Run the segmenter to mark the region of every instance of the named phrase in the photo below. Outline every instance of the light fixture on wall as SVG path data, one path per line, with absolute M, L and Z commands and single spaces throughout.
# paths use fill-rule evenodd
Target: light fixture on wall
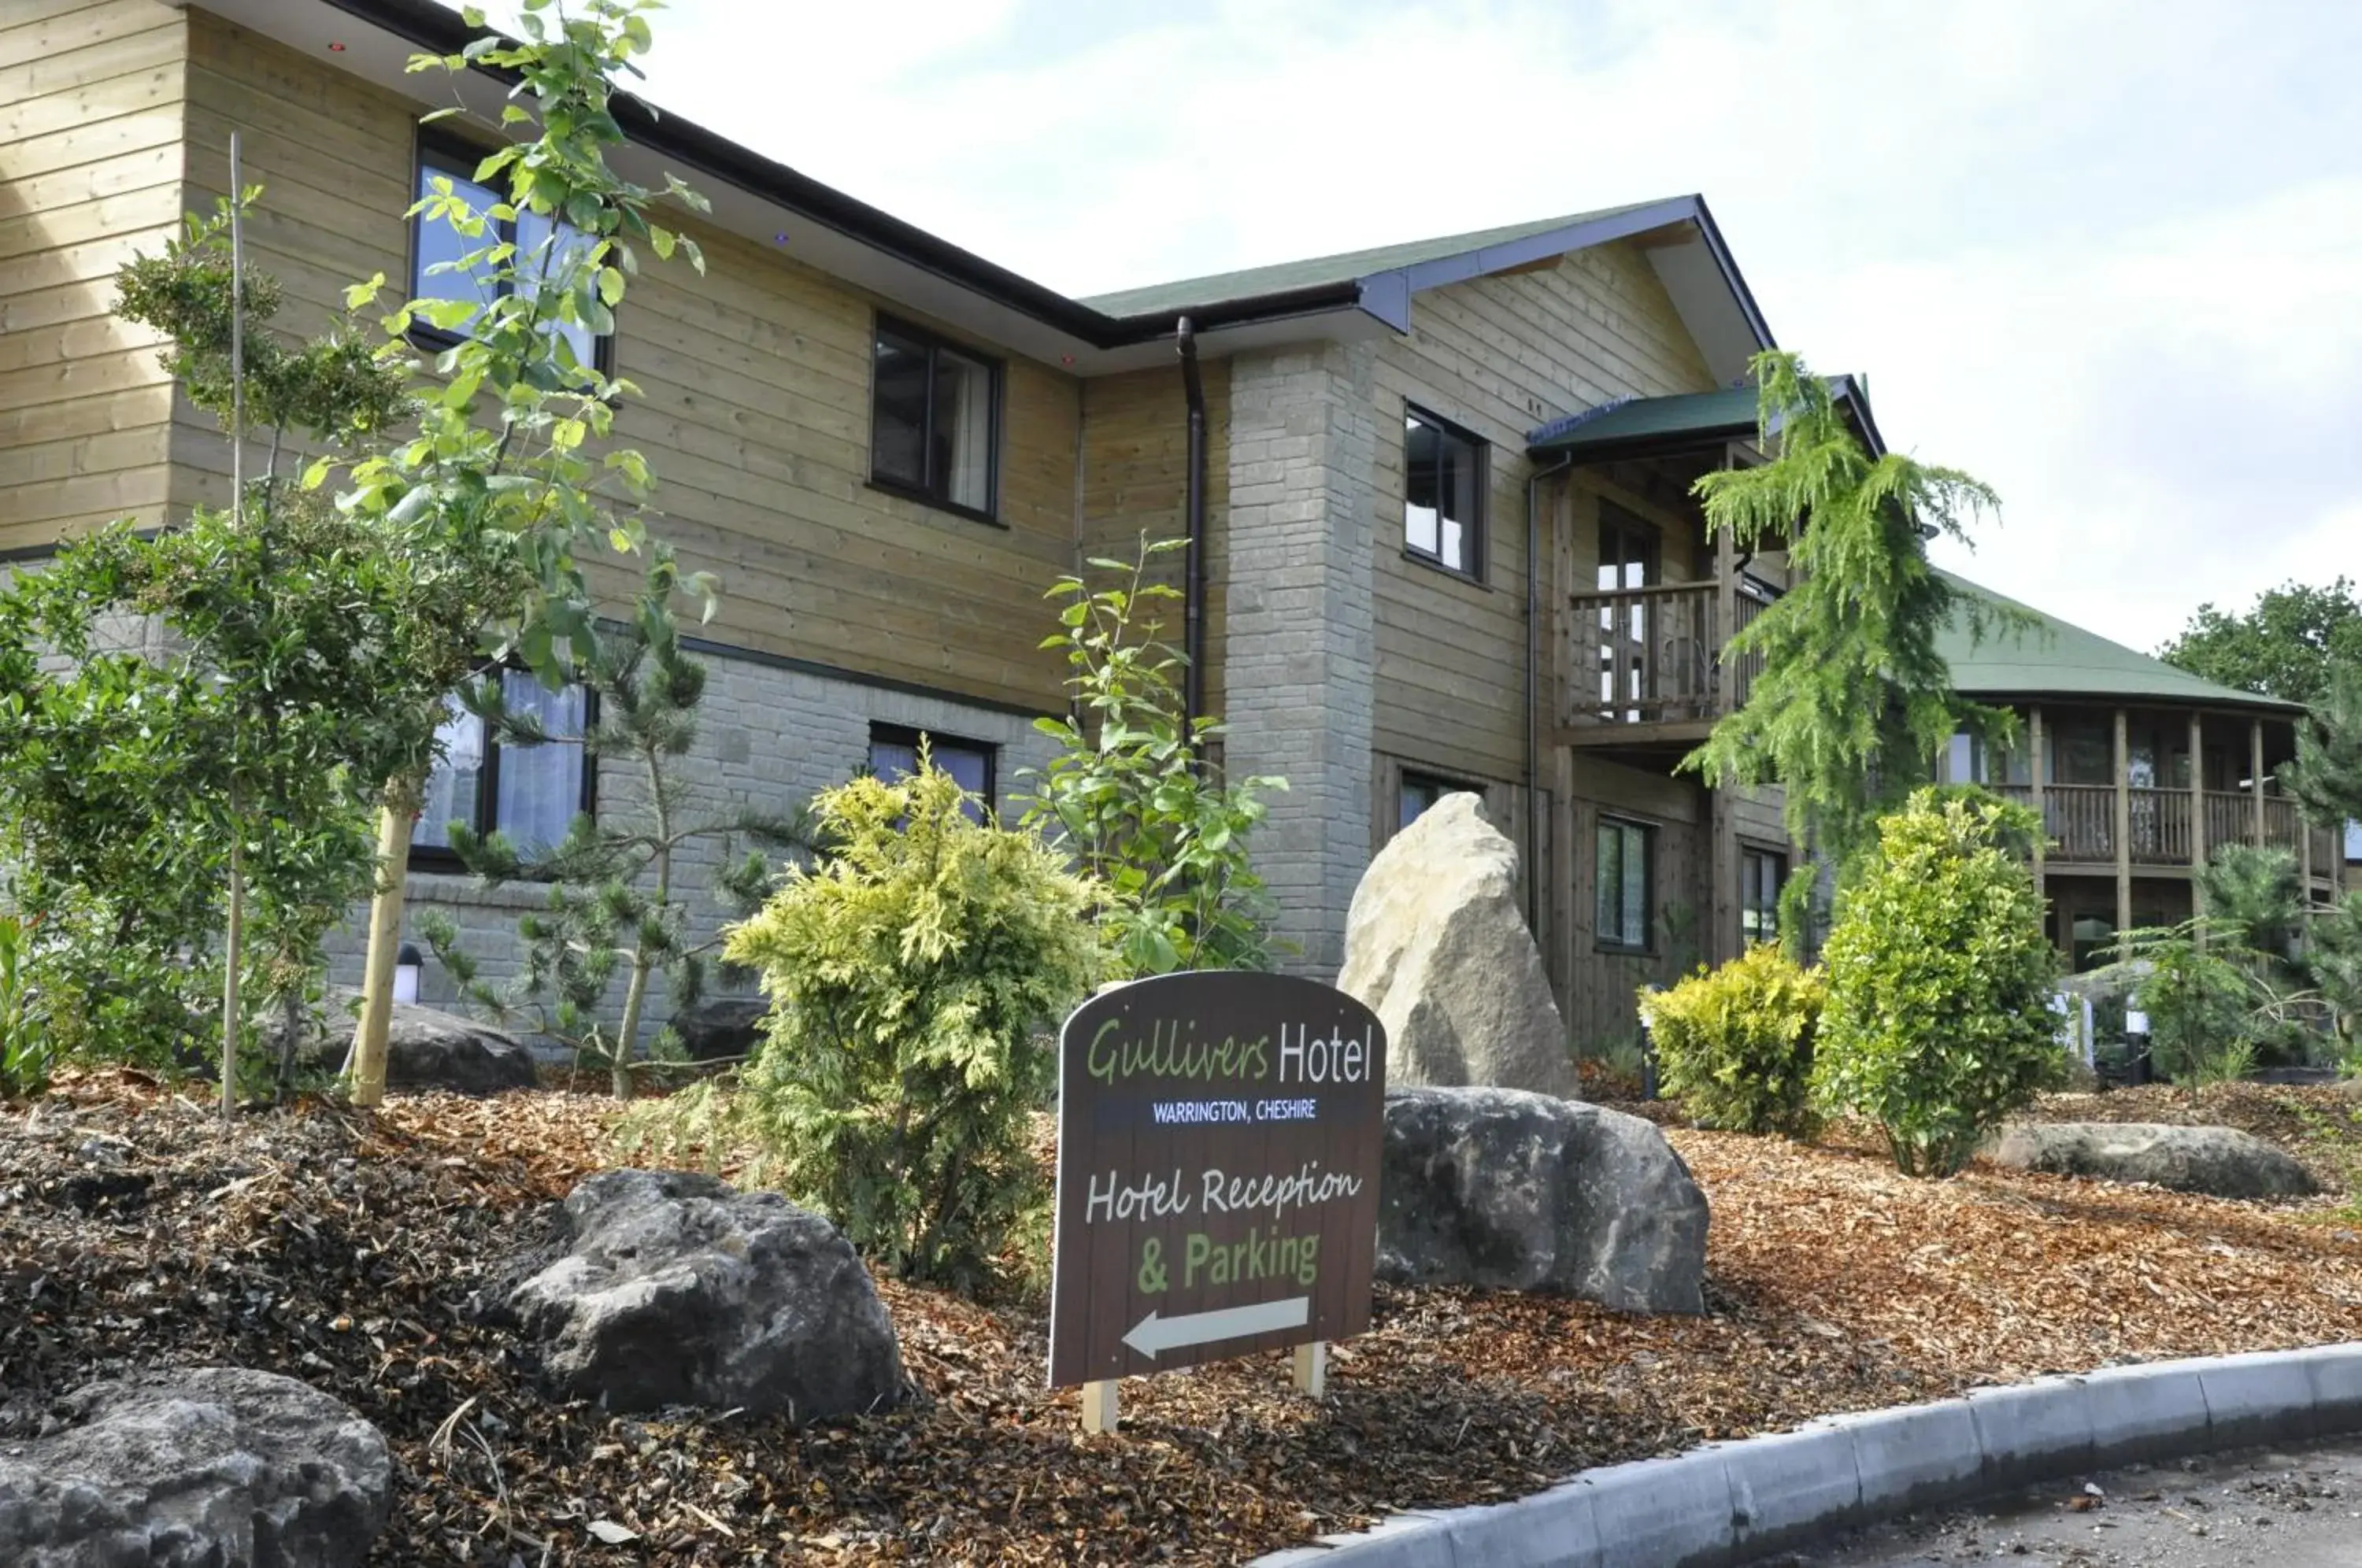
M 415 945 L 405 943 L 399 949 L 393 976 L 392 999 L 400 1003 L 414 1003 L 418 1001 L 423 963 L 421 955 Z

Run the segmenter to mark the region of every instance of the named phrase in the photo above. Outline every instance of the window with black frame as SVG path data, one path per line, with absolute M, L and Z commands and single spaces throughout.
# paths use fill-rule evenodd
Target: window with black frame
M 457 867 L 449 833 L 452 823 L 461 823 L 479 837 L 499 832 L 524 853 L 545 850 L 563 841 L 578 815 L 594 810 L 594 774 L 581 743 L 585 728 L 594 719 L 592 698 L 584 687 L 571 685 L 551 691 L 528 671 L 503 671 L 502 701 L 511 713 L 537 720 L 548 741 L 530 745 L 501 743 L 456 696 L 447 700 L 447 717 L 439 734 L 443 752 L 429 778 L 412 838 L 411 861 L 418 867 Z
M 1653 694 L 1651 672 L 1652 613 L 1647 599 L 1635 597 L 1598 608 L 1600 697 L 1603 706 L 1628 703 L 1622 715 L 1624 722 L 1639 722 L 1645 712 L 1639 705 Z M 1603 594 L 1628 592 L 1646 588 L 1658 581 L 1658 531 L 1618 507 L 1602 502 L 1596 585 Z
M 894 725 L 874 724 L 871 729 L 868 763 L 871 775 L 889 781 L 916 774 L 922 741 L 936 768 L 951 776 L 969 798 L 963 806 L 970 819 L 982 823 L 994 802 L 997 748 L 988 744 Z
M 1748 945 L 1776 941 L 1779 933 L 1778 899 L 1787 873 L 1787 856 L 1783 853 L 1748 847 L 1741 847 L 1739 902 L 1742 941 Z
M 1482 788 L 1435 775 L 1406 769 L 1401 775 L 1398 790 L 1398 829 L 1408 827 L 1446 795 L 1457 792 L 1469 792 L 1483 796 Z
M 1481 576 L 1486 444 L 1469 433 L 1418 408 L 1405 407 L 1405 549 L 1412 556 L 1464 576 Z
M 589 248 L 594 241 L 572 225 L 528 211 L 519 212 L 513 220 L 488 219 L 486 234 L 463 235 L 449 216 L 436 217 L 423 210 L 413 221 L 412 295 L 415 299 L 456 301 L 477 307 L 466 321 L 448 330 L 418 321 L 413 327 L 414 337 L 430 348 L 450 347 L 467 337 L 477 314 L 510 287 L 496 277 L 488 259 L 462 270 L 455 265 L 463 259 L 503 240 L 515 248 L 513 269 L 532 274 L 546 253 L 553 267 Z M 436 182 L 448 181 L 451 192 L 480 215 L 506 201 L 506 196 L 472 178 L 484 152 L 457 143 L 428 139 L 420 144 L 415 195 L 423 201 L 436 194 Z M 587 325 L 551 320 L 547 329 L 567 343 L 578 361 L 606 374 L 612 368 L 612 336 L 595 336 Z
M 934 336 L 881 315 L 876 325 L 873 349 L 872 481 L 878 486 L 991 522 L 994 515 L 1000 366 Z
M 1655 829 L 1649 824 L 1602 815 L 1599 819 L 1596 838 L 1595 944 L 1603 949 L 1639 953 L 1650 950 L 1653 921 L 1653 855 Z

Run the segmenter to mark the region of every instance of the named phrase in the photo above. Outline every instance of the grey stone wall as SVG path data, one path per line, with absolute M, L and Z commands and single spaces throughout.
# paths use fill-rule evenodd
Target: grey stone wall
M 709 673 L 697 744 L 672 773 L 684 819 L 723 818 L 747 812 L 787 815 L 814 793 L 866 770 L 871 723 L 892 724 L 996 745 L 996 805 L 1007 812 L 1028 785 L 1020 771 L 1045 765 L 1053 748 L 1025 716 L 719 655 L 705 655 Z M 521 886 L 485 889 L 465 875 L 413 872 L 404 938 L 416 942 L 416 914 L 425 906 L 448 911 L 486 979 L 498 986 L 517 975 L 524 954 L 514 929 L 517 916 L 541 904 L 546 890 Z M 717 931 L 729 913 L 714 895 L 721 844 L 711 840 L 692 845 L 676 863 L 676 885 L 695 912 L 692 928 L 701 938 Z M 597 779 L 596 808 L 603 820 L 639 816 L 646 801 L 646 779 L 627 765 L 609 758 Z M 364 905 L 331 938 L 331 980 L 359 985 L 369 915 Z M 451 1006 L 455 988 L 430 958 L 422 977 L 421 1001 Z M 659 996 L 651 1021 L 660 1022 L 669 1012 Z M 623 987 L 619 977 L 610 1002 L 619 1011 Z
M 1346 913 L 1370 849 L 1374 681 L 1372 471 L 1375 441 L 1371 345 L 1321 345 L 1238 355 L 1231 369 L 1225 767 L 1232 775 L 1270 774 L 1286 777 L 1290 790 L 1272 797 L 1270 817 L 1255 836 L 1255 858 L 1280 906 L 1280 933 L 1302 948 L 1290 966 L 1310 975 L 1331 977 L 1341 964 Z

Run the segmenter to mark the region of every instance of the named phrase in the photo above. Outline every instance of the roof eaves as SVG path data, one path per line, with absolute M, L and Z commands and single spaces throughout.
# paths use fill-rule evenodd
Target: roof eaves
M 1703 198 L 1692 194 L 1621 209 L 1580 222 L 1408 265 L 1396 271 L 1410 293 L 1495 273 L 1698 217 L 1704 211 Z

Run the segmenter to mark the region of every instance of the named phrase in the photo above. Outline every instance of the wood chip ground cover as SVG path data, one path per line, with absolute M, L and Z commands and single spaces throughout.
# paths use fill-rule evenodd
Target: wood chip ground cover
M 1979 1169 L 1950 1184 L 1904 1180 L 1842 1135 L 1829 1147 L 1671 1129 L 1713 1204 L 1707 1315 L 1694 1320 L 1625 1318 L 1582 1303 L 1451 1290 L 1379 1290 L 1374 1331 L 1337 1350 L 1323 1405 L 1295 1396 L 1277 1356 L 1125 1384 L 1122 1433 L 1081 1438 L 1073 1397 L 1041 1388 L 1044 1325 L 1037 1309 L 989 1309 L 886 1283 L 916 1393 L 905 1409 L 836 1429 L 804 1430 L 724 1415 L 633 1419 L 544 1397 L 512 1338 L 479 1316 L 512 1258 L 549 1238 L 549 1203 L 607 1158 L 610 1103 L 551 1091 L 484 1101 L 404 1096 L 374 1121 L 323 1105 L 244 1117 L 226 1138 L 197 1099 L 124 1075 L 80 1078 L 39 1105 L 0 1109 L 0 1446 L 37 1431 L 58 1395 L 93 1377 L 153 1365 L 228 1363 L 286 1372 L 344 1397 L 385 1430 L 398 1455 L 396 1514 L 373 1559 L 381 1564 L 722 1563 L 856 1561 L 1224 1563 L 1402 1508 L 1514 1496 L 1586 1467 L 1984 1384 L 2117 1361 L 2362 1339 L 2362 1242 L 2334 1199 L 2276 1209 Z M 2358 1102 L 2332 1089 L 2231 1088 L 2192 1108 L 2277 1139 L 2325 1170 L 2339 1169 Z M 2114 1120 L 2176 1120 L 2142 1103 L 2180 1090 L 2096 1096 Z M 2102 1114 L 2062 1096 L 2050 1115 Z

